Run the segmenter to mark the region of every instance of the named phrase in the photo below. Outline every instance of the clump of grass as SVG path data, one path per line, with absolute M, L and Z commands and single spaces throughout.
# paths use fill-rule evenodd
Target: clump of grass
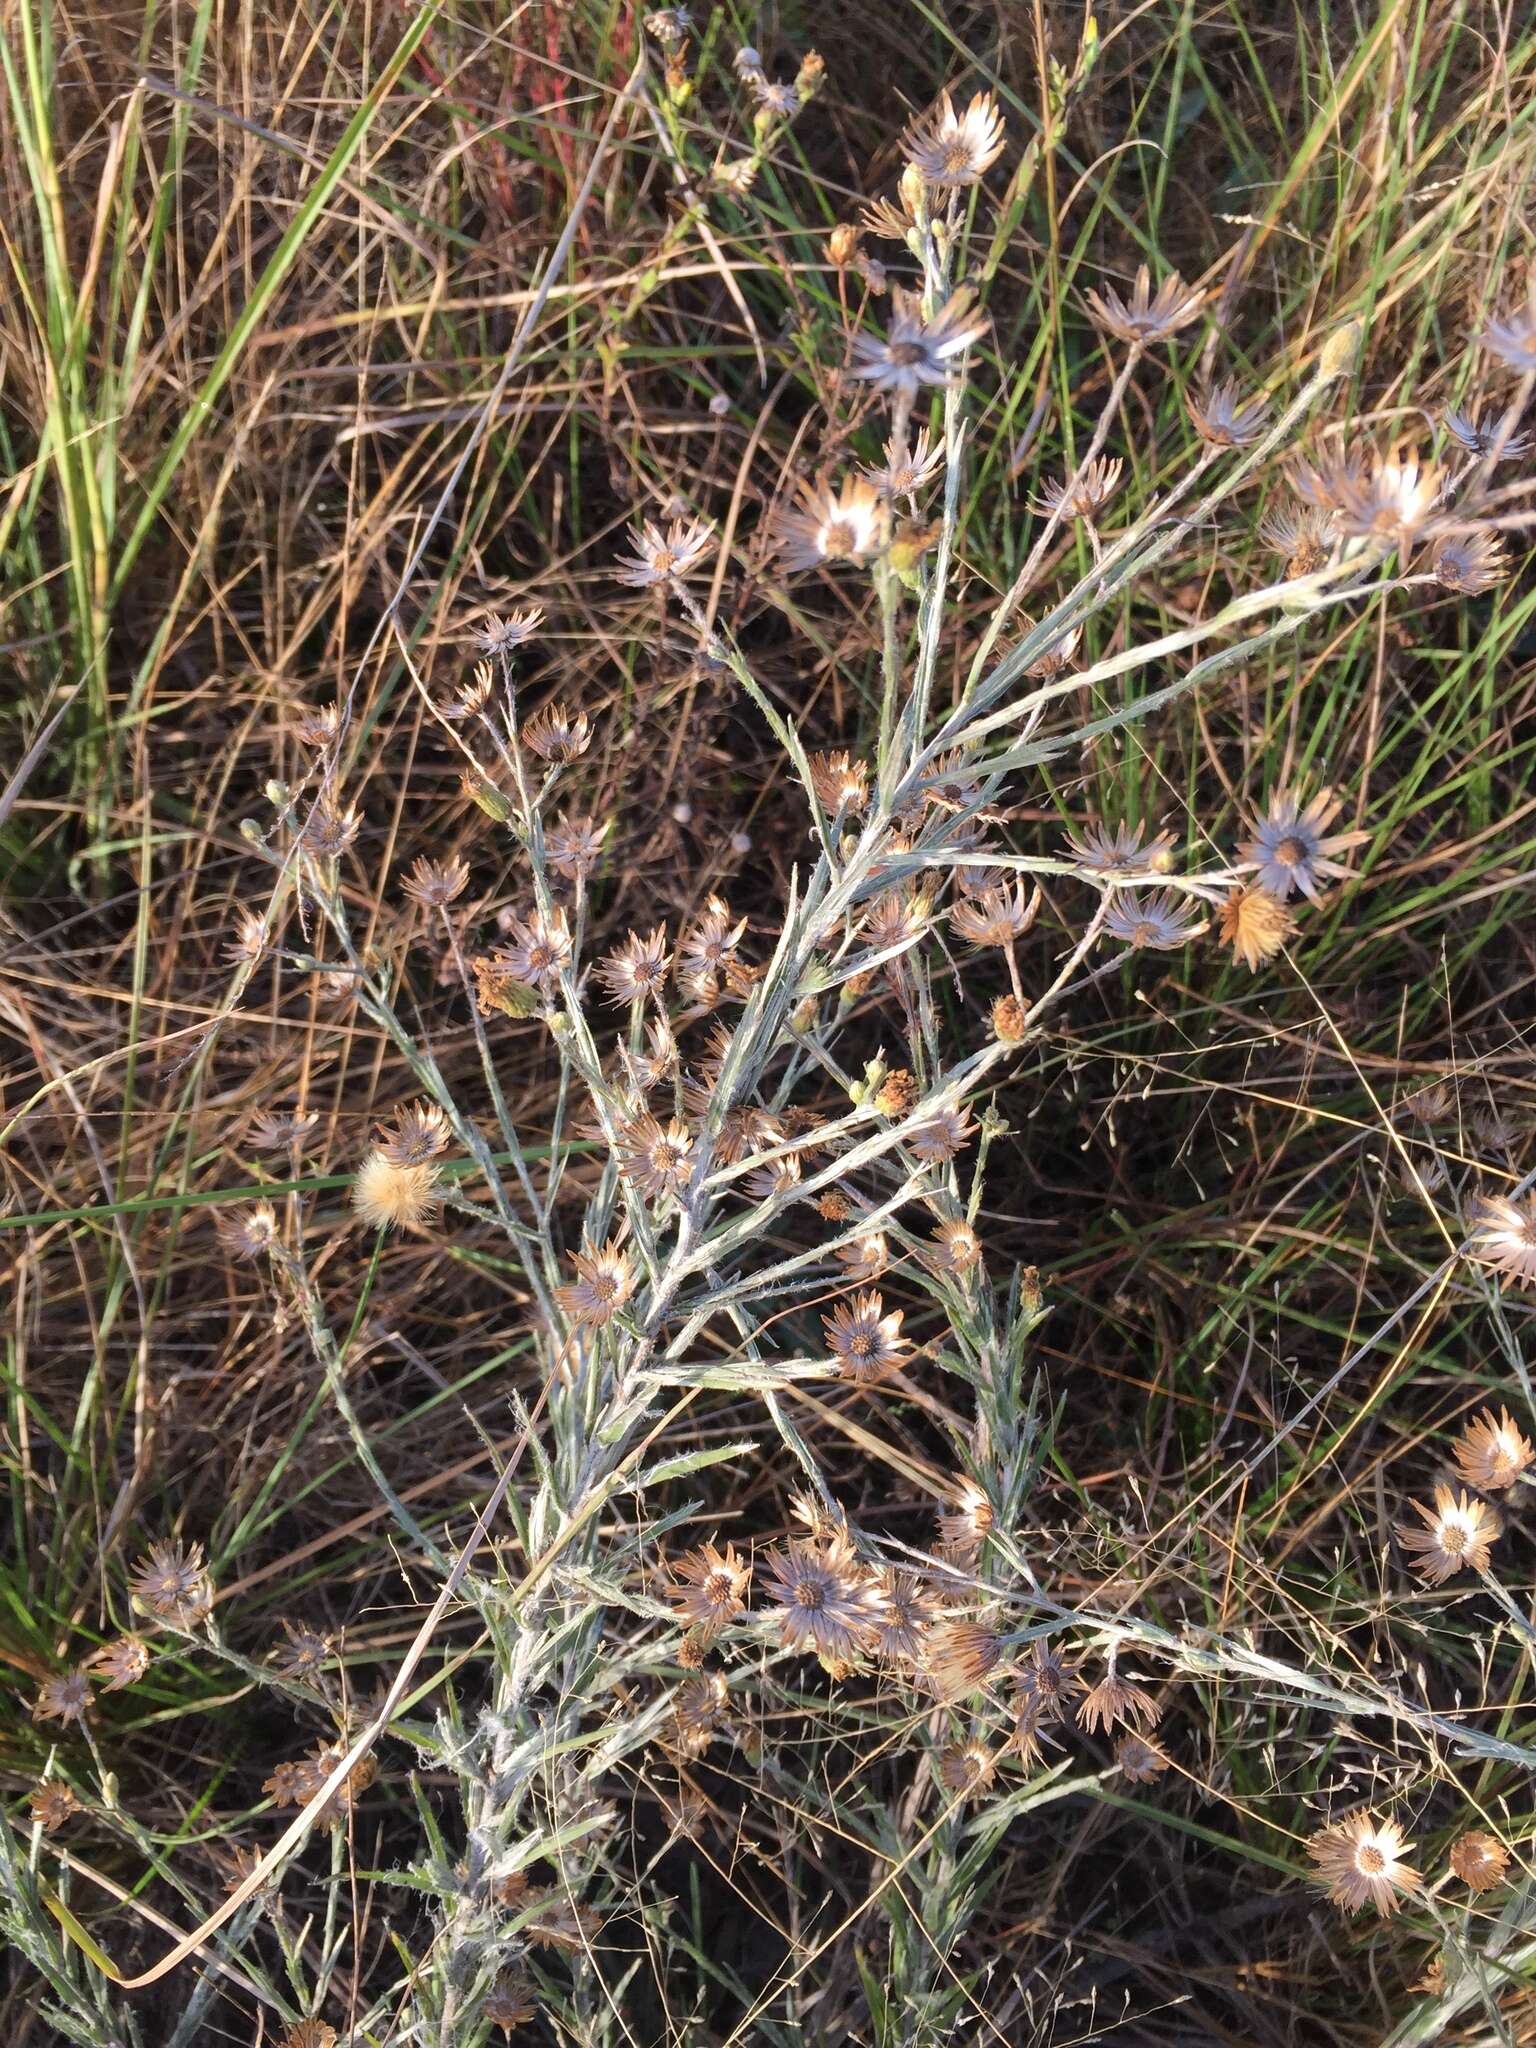
M 551 186 L 558 261 L 514 295 L 518 325 L 463 381 L 373 424 L 417 436 L 404 470 L 423 521 L 389 556 L 387 596 L 311 668 L 308 687 L 253 689 L 242 715 L 269 754 L 255 774 L 225 766 L 204 831 L 226 861 L 223 972 L 186 1023 L 144 1023 L 160 997 L 151 806 L 126 839 L 144 891 L 115 942 L 128 964 L 128 1031 L 102 998 L 85 1025 L 40 1022 L 25 995 L 6 1012 L 40 1075 L 5 1128 L 18 1164 L 14 1220 L 50 1277 L 50 1305 L 93 1321 L 68 1409 L 24 1313 L 11 1372 L 24 1711 L 15 1718 L 5 1915 L 61 2039 L 182 2041 L 254 2009 L 289 2048 L 344 2041 L 1054 2037 L 1087 2001 L 1092 2033 L 1156 2025 L 1162 1965 L 1083 1974 L 1068 1933 L 1156 1925 L 1204 1972 L 1250 1908 L 1313 1987 L 1318 1956 L 1389 1984 L 1394 2040 L 1429 2039 L 1529 1969 L 1514 1792 L 1536 1757 L 1521 1704 L 1531 1625 L 1520 1504 L 1530 1455 L 1518 1337 L 1533 1215 L 1517 1117 L 1494 1126 L 1522 1013 L 1479 961 L 1507 941 L 1524 532 L 1525 280 L 1490 247 L 1476 304 L 1452 319 L 1429 289 L 1452 222 L 1530 174 L 1526 127 L 1497 132 L 1492 82 L 1427 16 L 1338 66 L 1266 213 L 1172 263 L 1165 172 L 1131 205 L 1077 157 L 1119 95 L 1137 133 L 1150 95 L 1091 22 L 1073 48 L 1029 52 L 1034 98 L 968 80 L 899 129 L 862 212 L 810 168 L 832 145 L 839 59 L 745 49 L 659 10 L 603 120 L 569 116 L 570 65 L 558 45 L 529 60 L 530 170 Z M 404 74 L 448 95 L 490 49 L 421 15 L 330 154 L 266 294 L 196 390 L 233 376 L 288 270 L 314 253 L 327 198 Z M 1340 204 L 1324 227 L 1308 185 L 1325 136 L 1368 148 L 1399 197 L 1453 151 L 1462 185 L 1430 245 L 1421 214 Z M 188 412 L 145 490 L 79 671 L 108 677 L 109 609 L 127 591 L 205 420 Z M 575 478 L 589 435 L 561 381 L 586 377 L 612 469 L 577 508 L 550 494 L 556 445 L 507 402 L 555 407 Z M 601 200 L 622 144 L 681 195 L 620 250 Z M 1258 250 L 1315 234 L 1335 290 L 1279 280 L 1276 307 L 1245 315 Z M 12 91 L 43 169 L 50 45 L 29 20 Z M 1209 99 L 1210 49 L 1186 19 L 1165 106 Z M 1198 2025 L 1279 2024 L 1242 1985 L 1213 1990 Z M 1310 2024 L 1345 2039 L 1344 1995 L 1292 1989 Z M 1128 1844 L 1166 1873 L 1183 1911 L 1125 1877 Z M 509 487 L 523 523 L 499 570 L 485 557 Z M 706 315 L 731 337 L 718 378 L 694 368 Z M 66 330 L 89 295 L 50 241 Z M 1445 112 L 1424 134 L 1391 125 L 1404 98 Z M 49 1232 L 87 1247 L 62 1295 Z M 87 1133 L 83 1186 L 55 1107 Z M 505 143 L 474 174 L 505 196 Z

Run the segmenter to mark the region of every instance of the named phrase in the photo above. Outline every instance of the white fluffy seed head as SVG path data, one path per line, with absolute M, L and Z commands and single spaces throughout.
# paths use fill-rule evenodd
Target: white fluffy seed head
M 410 1228 L 425 1221 L 435 1213 L 440 1198 L 437 1167 L 430 1163 L 401 1164 L 377 1149 L 370 1154 L 357 1174 L 353 1189 L 353 1203 L 360 1217 L 372 1227 Z

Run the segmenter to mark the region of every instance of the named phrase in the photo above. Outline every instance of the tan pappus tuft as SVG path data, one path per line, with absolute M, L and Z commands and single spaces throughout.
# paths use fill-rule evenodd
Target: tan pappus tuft
M 997 997 L 992 1005 L 991 1020 L 993 1034 L 1002 1044 L 1021 1044 L 1028 1034 L 1027 1012 L 1017 997 L 1009 993 Z
M 371 1152 L 356 1175 L 352 1193 L 353 1206 L 362 1220 L 372 1228 L 414 1228 L 433 1217 L 441 1201 L 438 1170 L 432 1163 L 402 1164 L 382 1148 Z
M 941 1550 L 958 1562 L 973 1565 L 979 1556 L 982 1545 L 993 1526 L 994 1512 L 988 1497 L 976 1480 L 966 1479 L 957 1490 L 951 1506 L 939 1514 L 939 1541 Z
M 277 1220 L 275 1211 L 269 1202 L 263 1201 L 225 1213 L 216 1213 L 214 1219 L 215 1230 L 222 1246 L 233 1258 L 255 1259 L 277 1242 Z
M 1000 1667 L 1003 1652 L 1001 1637 L 989 1625 L 976 1619 L 962 1616 L 938 1622 L 929 1632 L 925 1648 L 925 1671 L 935 1692 L 940 1698 L 955 1701 L 982 1691 Z
M 919 1097 L 919 1088 L 915 1076 L 906 1068 L 895 1068 L 885 1075 L 874 1095 L 874 1107 L 884 1116 L 895 1119 L 903 1118 L 913 1109 Z
M 1453 1452 L 1459 1478 L 1465 1485 L 1486 1491 L 1502 1491 L 1513 1485 L 1526 1471 L 1536 1453 L 1531 1441 L 1521 1432 L 1505 1406 L 1496 1417 L 1492 1409 L 1484 1409 L 1464 1429 Z
M 1480 1893 L 1497 1888 L 1503 1883 L 1510 1861 L 1510 1852 L 1496 1837 L 1484 1831 L 1469 1831 L 1457 1838 L 1448 1854 L 1451 1872 L 1474 1892 Z
M 1216 914 L 1217 936 L 1253 973 L 1276 956 L 1296 930 L 1296 921 L 1289 908 L 1256 882 L 1231 892 L 1220 904 Z
M 946 1747 L 938 1756 L 938 1774 L 942 1785 L 960 1798 L 971 1796 L 986 1789 L 995 1774 L 999 1754 L 980 1738 L 973 1739 Z

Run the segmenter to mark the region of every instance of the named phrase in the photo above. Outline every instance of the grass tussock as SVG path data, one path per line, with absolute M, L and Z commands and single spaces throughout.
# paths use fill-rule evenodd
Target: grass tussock
M 0 15 L 0 593 L 8 670 L 0 1000 L 8 1539 L 2 1559 L 5 2037 L 20 2044 L 774 2043 L 1524 2041 L 1535 2009 L 1531 1288 L 1533 1284 L 1531 395 L 1536 383 L 1536 34 L 1501 0 L 1394 0 L 1373 16 L 1275 6 L 652 11 L 619 4 L 97 13 L 18 0 Z

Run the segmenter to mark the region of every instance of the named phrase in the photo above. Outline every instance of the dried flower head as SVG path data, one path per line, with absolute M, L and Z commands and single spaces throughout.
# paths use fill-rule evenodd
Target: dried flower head
M 869 482 L 889 500 L 905 499 L 914 504 L 925 487 L 946 468 L 947 454 L 944 442 L 932 442 L 928 431 L 924 426 L 909 447 L 905 438 L 888 440 L 883 447 L 884 466 L 862 472 Z
M 1337 860 L 1337 855 L 1367 842 L 1371 834 L 1363 830 L 1331 834 L 1327 830 L 1343 807 L 1343 800 L 1324 787 L 1302 807 L 1293 792 L 1282 790 L 1272 793 L 1267 815 L 1254 821 L 1250 837 L 1239 844 L 1240 867 L 1255 871 L 1263 888 L 1282 904 L 1298 889 L 1314 902 L 1319 899 L 1319 883 L 1330 878 L 1349 879 L 1352 871 Z
M 926 1636 L 935 1618 L 931 1600 L 921 1578 L 915 1572 L 889 1568 L 879 1576 L 884 1602 L 876 1628 L 876 1650 L 887 1660 L 909 1666 L 920 1666 L 923 1660 Z
M 515 1971 L 502 1976 L 482 2001 L 480 2009 L 482 2018 L 499 2028 L 505 2036 L 535 2020 L 538 2009 L 536 1987 L 525 1973 Z
M 318 1125 L 318 1113 L 313 1111 L 277 1111 L 259 1110 L 252 1116 L 249 1132 L 252 1141 L 265 1150 L 296 1150 L 301 1148 Z
M 937 1165 L 948 1163 L 967 1147 L 975 1133 L 975 1125 L 968 1112 L 961 1107 L 945 1107 L 924 1120 L 908 1133 L 907 1143 L 914 1157 L 924 1164 Z
M 362 1221 L 371 1228 L 412 1228 L 430 1219 L 436 1212 L 440 1199 L 438 1168 L 429 1163 L 403 1165 L 381 1148 L 369 1153 L 353 1182 L 352 1203 Z
M 544 831 L 545 860 L 555 872 L 573 881 L 585 881 L 598 865 L 609 827 L 584 814 L 562 814 Z
M 328 1815 L 332 1825 L 339 1825 L 346 1811 L 353 1807 L 359 1795 L 377 1780 L 378 1767 L 372 1755 L 364 1755 L 351 1767 L 334 1791 L 326 1792 L 327 1780 L 343 1761 L 349 1745 L 339 1740 L 319 1743 L 305 1757 L 279 1764 L 262 1786 L 278 1806 L 308 1807 L 324 1797 L 322 1812 Z
M 1136 345 L 1145 345 L 1174 335 L 1199 317 L 1205 298 L 1204 290 L 1188 287 L 1176 271 L 1169 275 L 1153 296 L 1148 266 L 1139 266 L 1129 300 L 1123 299 L 1116 290 L 1106 284 L 1101 294 L 1090 289 L 1085 294 L 1097 323 L 1117 338 Z
M 1000 1042 L 1007 1044 L 1023 1043 L 1028 1031 L 1027 1014 L 1021 1002 L 1011 992 L 998 997 L 992 1005 L 991 1022 L 994 1035 Z
M 287 728 L 301 744 L 317 750 L 322 750 L 330 746 L 341 733 L 341 708 L 335 702 L 318 706 L 302 706 Z
M 1059 516 L 1066 519 L 1093 522 L 1117 491 L 1124 466 L 1121 458 L 1095 458 L 1069 477 L 1049 480 L 1042 489 L 1036 502 L 1036 510 L 1048 516 Z
M 556 1298 L 565 1314 L 578 1326 L 594 1328 L 605 1326 L 630 1298 L 636 1279 L 632 1260 L 613 1238 L 598 1249 L 586 1242 L 582 1251 L 572 1255 L 578 1279 L 557 1289 Z
M 816 798 L 824 810 L 835 817 L 841 813 L 862 811 L 867 806 L 869 791 L 869 769 L 865 762 L 851 758 L 846 750 L 812 754 L 810 758 L 812 785 Z
M 676 45 L 685 40 L 692 27 L 691 15 L 687 7 L 676 6 L 651 10 L 644 18 L 644 26 L 647 32 L 665 45 Z
M 483 622 L 474 636 L 474 643 L 480 653 L 489 658 L 506 658 L 536 634 L 544 621 L 545 613 L 541 606 L 532 606 L 503 615 L 490 612 L 484 615 Z
M 1268 547 L 1286 556 L 1285 579 L 1292 580 L 1317 573 L 1327 562 L 1337 539 L 1337 525 L 1332 509 L 1309 503 L 1287 503 L 1274 508 L 1260 520 L 1259 535 Z
M 881 1294 L 872 1290 L 856 1294 L 851 1303 L 839 1303 L 831 1316 L 822 1318 L 828 1350 L 843 1379 L 858 1385 L 873 1385 L 901 1364 L 910 1350 L 910 1342 L 900 1335 L 904 1311 L 885 1313 Z
M 387 1158 L 397 1164 L 408 1166 L 423 1164 L 439 1156 L 448 1147 L 450 1128 L 446 1112 L 436 1104 L 420 1100 L 398 1107 L 393 1113 L 393 1121 L 380 1124 L 381 1149 Z
M 772 1605 L 780 1639 L 786 1649 L 813 1652 L 823 1661 L 846 1667 L 876 1644 L 885 1604 L 884 1588 L 866 1572 L 846 1542 L 834 1536 L 830 1541 L 792 1539 L 768 1552 L 762 1562 L 763 1594 Z
M 470 868 L 462 858 L 455 856 L 441 863 L 422 857 L 417 859 L 402 886 L 404 894 L 423 908 L 443 908 L 455 901 L 466 887 L 470 878 Z
M 1122 1736 L 1115 1749 L 1115 1761 L 1127 1782 L 1133 1784 L 1149 1783 L 1169 1767 L 1167 1758 L 1154 1746 L 1147 1742 L 1139 1735 L 1132 1732 Z
M 1492 415 L 1475 414 L 1459 408 L 1448 408 L 1441 417 L 1447 432 L 1467 453 L 1476 458 L 1485 458 L 1497 452 L 1500 460 L 1521 459 L 1531 452 L 1533 442 L 1529 435 L 1515 431 L 1515 423 L 1508 413 Z
M 526 1929 L 527 1938 L 533 1945 L 571 1951 L 587 1950 L 601 1929 L 601 1917 L 595 1909 L 577 1902 L 562 1894 L 551 1896 L 542 1903 L 536 1916 Z
M 1472 1234 L 1467 1247 L 1467 1255 L 1508 1278 L 1525 1285 L 1536 1285 L 1536 1196 L 1517 1201 L 1502 1197 L 1479 1197 L 1474 1205 Z
M 1083 826 L 1077 835 L 1068 834 L 1067 846 L 1070 857 L 1086 871 L 1112 878 L 1128 878 L 1169 872 L 1173 865 L 1174 833 L 1163 831 L 1146 840 L 1143 824 L 1109 825 L 1101 821 Z
M 1107 1733 L 1119 1724 L 1133 1730 L 1153 1727 L 1159 1717 L 1158 1703 L 1149 1692 L 1119 1674 L 1112 1656 L 1105 1677 L 1087 1693 L 1077 1710 L 1077 1723 L 1089 1733 L 1098 1730 Z
M 727 1680 L 715 1672 L 686 1681 L 678 1687 L 673 1697 L 673 1736 L 677 1746 L 689 1755 L 701 1756 L 726 1713 L 728 1694 Z
M 1496 1417 L 1491 1409 L 1485 1409 L 1465 1427 L 1453 1451 L 1459 1478 L 1468 1486 L 1487 1491 L 1501 1491 L 1513 1485 L 1527 1469 L 1536 1455 L 1536 1449 L 1515 1423 L 1506 1406 Z
M 50 1779 L 37 1785 L 30 1795 L 31 1821 L 46 1834 L 54 1834 L 79 1811 L 79 1804 L 70 1786 L 57 1779 Z
M 683 1555 L 673 1567 L 669 1596 L 682 1624 L 707 1642 L 723 1627 L 746 1610 L 745 1595 L 751 1582 L 752 1568 L 730 1544 L 722 1552 L 713 1541 Z
M 1331 479 L 1338 529 L 1347 536 L 1381 540 L 1398 546 L 1411 541 L 1423 526 L 1443 489 L 1440 474 L 1432 464 L 1421 464 L 1414 450 L 1372 460 L 1363 478 L 1340 471 Z
M 975 1563 L 987 1535 L 993 1527 L 994 1513 L 990 1500 L 980 1485 L 974 1479 L 966 1479 L 957 1490 L 951 1506 L 939 1514 L 939 1544 L 942 1551 L 957 1562 L 969 1565 Z
M 679 947 L 676 964 L 678 977 L 686 991 L 697 1001 L 713 1001 L 722 983 L 741 994 L 749 988 L 751 971 L 740 958 L 739 949 L 747 928 L 746 917 L 736 918 L 727 902 L 713 893 L 707 897 L 702 914 L 685 935 Z
M 1486 349 L 1509 367 L 1523 373 L 1536 371 L 1536 265 L 1528 274 L 1525 304 L 1515 304 L 1507 315 L 1493 318 L 1478 338 Z
M 975 949 L 1006 948 L 1029 932 L 1038 914 L 1044 896 L 1038 886 L 1031 896 L 1022 880 L 1011 890 L 1006 887 L 990 887 L 956 905 L 951 915 L 951 929 Z
M 557 905 L 548 915 L 537 909 L 526 919 L 513 918 L 508 921 L 507 943 L 496 956 L 509 975 L 518 982 L 544 988 L 555 984 L 572 963 L 573 943 L 565 911 Z
M 974 311 L 974 294 L 962 286 L 928 319 L 922 313 L 920 296 L 896 286 L 892 293 L 892 317 L 886 336 L 857 333 L 853 338 L 854 376 L 910 406 L 923 388 L 945 386 L 951 379 L 955 363 L 986 331 L 986 320 Z
M 1352 1913 L 1372 1903 L 1383 1916 L 1397 1911 L 1401 1897 L 1418 1890 L 1421 1880 L 1404 1859 L 1412 1850 L 1395 1821 L 1377 1821 L 1363 1809 L 1315 1835 L 1307 1845 L 1308 1854 L 1316 1866 L 1316 1880 L 1327 1888 L 1330 1898 Z
M 1268 406 L 1262 399 L 1243 403 L 1235 380 L 1227 380 L 1210 387 L 1202 396 L 1186 395 L 1186 407 L 1192 423 L 1200 437 L 1213 447 L 1243 448 L 1258 440 L 1268 421 Z
M 929 1630 L 925 1653 L 925 1670 L 934 1691 L 939 1697 L 953 1702 L 982 1691 L 998 1668 L 1002 1657 L 1001 1639 L 993 1629 L 972 1617 L 957 1617 L 938 1622 Z
M 798 111 L 801 103 L 800 98 L 793 85 L 769 80 L 764 75 L 749 79 L 760 115 L 775 119 L 786 120 L 792 118 Z
M 968 1741 L 948 1746 L 939 1754 L 938 1773 L 941 1784 L 950 1792 L 962 1798 L 986 1789 L 995 1774 L 999 1756 L 986 1743 L 976 1737 Z
M 648 1111 L 626 1123 L 619 1132 L 623 1147 L 622 1172 L 651 1201 L 674 1194 L 688 1177 L 692 1155 L 692 1139 L 686 1127 L 674 1117 L 664 1126 Z
M 783 565 L 790 571 L 810 569 L 824 563 L 862 562 L 880 551 L 889 537 L 889 511 L 881 496 L 863 476 L 846 477 L 840 486 L 802 487 L 800 508 L 779 514 L 775 536 Z
M 1105 915 L 1103 929 L 1107 935 L 1137 950 L 1176 951 L 1205 931 L 1207 921 L 1188 898 L 1167 890 L 1149 894 L 1117 894 Z
M 214 1225 L 221 1247 L 233 1257 L 244 1259 L 257 1258 L 277 1242 L 277 1219 L 275 1210 L 269 1202 L 262 1200 L 251 1205 L 215 1214 Z
M 1436 1486 L 1434 1509 L 1417 1502 L 1411 1504 L 1426 1526 L 1398 1530 L 1403 1547 L 1418 1557 L 1414 1568 L 1428 1584 L 1441 1585 L 1465 1567 L 1480 1573 L 1487 1569 L 1491 1545 L 1501 1533 L 1497 1518 L 1487 1504 L 1444 1486 Z
M 336 1641 L 334 1637 L 284 1617 L 282 1623 L 285 1639 L 270 1655 L 277 1673 L 284 1678 L 303 1679 L 315 1676 L 335 1653 Z
M 1032 679 L 1051 680 L 1059 676 L 1073 666 L 1082 637 L 1081 624 L 1073 626 L 1034 656 L 1025 669 L 1025 674 Z M 1026 621 L 1023 626 L 1027 633 L 1030 629 L 1030 622 Z
M 1292 458 L 1286 465 L 1286 474 L 1295 495 L 1303 504 L 1328 513 L 1337 513 L 1346 492 L 1359 492 L 1367 486 L 1372 463 L 1377 459 L 1363 443 L 1350 442 L 1341 449 L 1324 452 L 1316 461 L 1303 457 Z
M 1040 1720 L 1046 1722 L 1063 1718 L 1071 1701 L 1083 1692 L 1084 1688 L 1075 1670 L 1044 1640 L 1037 1640 L 1033 1647 L 1030 1660 L 1020 1675 L 1021 1694 L 1034 1704 Z
M 982 1254 L 981 1242 L 973 1226 L 963 1217 L 945 1219 L 937 1225 L 932 1233 L 935 1249 L 928 1257 L 931 1268 L 937 1272 L 959 1276 L 970 1271 L 980 1262 Z
M 94 1702 L 84 1666 L 49 1677 L 42 1683 L 32 1710 L 35 1721 L 58 1720 L 62 1726 L 85 1722 L 94 1712 Z
M 481 1013 L 487 1016 L 498 1014 L 520 1019 L 534 1015 L 540 1007 L 538 991 L 513 975 L 504 957 L 477 954 L 469 962 L 476 984 L 476 1003 Z
M 555 700 L 541 710 L 522 730 L 522 739 L 527 748 L 538 757 L 553 764 L 569 763 L 584 754 L 591 744 L 592 723 L 585 713 L 575 713 L 561 701 Z
M 1510 562 L 1500 535 L 1491 528 L 1479 528 L 1465 535 L 1452 535 L 1438 542 L 1431 557 L 1431 573 L 1442 586 L 1464 595 L 1478 595 L 1506 580 L 1510 572 Z
M 189 1629 L 204 1619 L 213 1605 L 213 1586 L 205 1565 L 202 1544 L 153 1543 L 128 1578 L 128 1587 L 134 1606 L 182 1629 Z
M 301 838 L 305 850 L 319 860 L 337 860 L 352 846 L 361 827 L 361 819 L 354 805 L 342 812 L 324 798 L 316 803 L 304 825 Z
M 1217 929 L 1220 940 L 1253 972 L 1277 955 L 1296 929 L 1296 920 L 1288 908 L 1256 882 L 1230 893 L 1217 909 Z
M 915 1076 L 907 1068 L 895 1068 L 883 1076 L 873 1098 L 874 1106 L 880 1114 L 893 1119 L 904 1117 L 916 1104 L 920 1091 Z
M 944 91 L 936 108 L 913 122 L 902 142 L 907 157 L 926 183 L 944 190 L 974 186 L 1002 152 L 1006 134 L 997 102 L 990 93 L 976 93 L 962 113 L 957 113 L 949 93 Z
M 620 560 L 616 573 L 621 581 L 634 587 L 649 587 L 696 575 L 714 548 L 712 528 L 706 520 L 673 520 L 663 532 L 659 525 L 648 520 L 629 529 L 629 538 L 635 553 Z
M 265 954 L 271 941 L 271 932 L 264 919 L 248 909 L 242 908 L 237 912 L 235 936 L 223 947 L 223 959 L 232 967 L 250 967 L 259 962 Z
M 630 1004 L 648 999 L 661 1000 L 671 965 L 665 929 L 658 925 L 643 937 L 631 930 L 622 945 L 609 953 L 596 969 L 597 978 L 605 984 L 611 1001 L 617 1004 Z
M 1451 1872 L 1477 1894 L 1497 1888 L 1502 1884 L 1511 1859 L 1508 1849 L 1494 1836 L 1484 1831 L 1469 1831 L 1459 1836 L 1450 1849 L 1449 1860 Z
M 336 2028 L 316 2018 L 307 2018 L 299 2021 L 287 2030 L 276 2048 L 334 2048 L 338 2038 Z
M 121 1690 L 141 1680 L 148 1672 L 152 1660 L 149 1644 L 137 1634 L 127 1633 L 105 1644 L 86 1661 L 86 1668 L 103 1681 L 103 1689 L 110 1692 Z
M 852 1282 L 864 1283 L 878 1279 L 890 1262 L 890 1246 L 884 1231 L 873 1229 L 861 1233 L 837 1249 L 835 1256 L 844 1268 L 845 1277 Z

